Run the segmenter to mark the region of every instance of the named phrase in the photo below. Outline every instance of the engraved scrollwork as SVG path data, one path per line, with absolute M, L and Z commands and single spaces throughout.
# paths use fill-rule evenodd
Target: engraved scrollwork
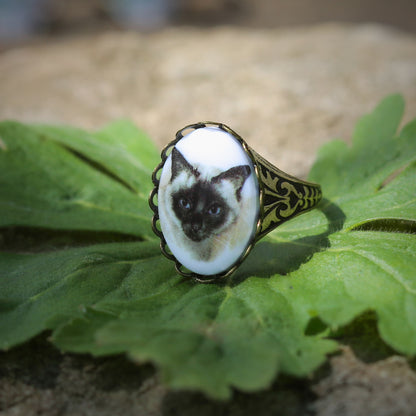
M 321 190 L 319 185 L 300 180 L 289 175 L 281 171 L 251 149 L 250 149 L 258 167 L 259 179 L 260 185 L 263 189 L 263 204 L 262 225 L 259 233 L 256 238 L 259 239 L 279 225 L 295 216 L 312 208 L 319 202 L 322 196 Z

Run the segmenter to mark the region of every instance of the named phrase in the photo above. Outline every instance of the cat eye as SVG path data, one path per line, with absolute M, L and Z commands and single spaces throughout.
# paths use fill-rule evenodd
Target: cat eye
M 181 198 L 180 197 L 179 202 L 180 207 L 186 210 L 192 209 L 191 208 L 191 203 L 185 198 Z
M 208 214 L 216 216 L 220 214 L 222 210 L 221 206 L 217 204 L 213 205 L 208 209 Z

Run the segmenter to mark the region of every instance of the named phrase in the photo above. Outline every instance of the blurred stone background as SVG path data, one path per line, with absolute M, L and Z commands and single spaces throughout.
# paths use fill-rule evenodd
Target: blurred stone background
M 87 32 L 115 28 L 146 30 L 159 29 L 167 25 L 195 25 L 209 27 L 222 24 L 252 27 L 271 28 L 313 24 L 329 21 L 356 23 L 369 22 L 385 24 L 412 32 L 416 31 L 415 15 L 416 5 L 413 0 L 397 0 L 393 2 L 385 0 L 351 0 L 347 1 L 315 0 L 159 0 L 6 0 L 0 0 L 0 37 L 12 39 L 37 33 L 59 34 L 71 32 Z
M 131 118 L 161 146 L 168 142 L 177 130 L 187 124 L 203 120 L 221 121 L 235 129 L 255 148 L 283 169 L 298 175 L 306 176 L 318 146 L 334 137 L 349 138 L 357 118 L 374 107 L 385 94 L 401 92 L 407 101 L 407 115 L 416 115 L 416 55 L 415 30 L 416 1 L 410 0 L 387 1 L 383 0 L 343 1 L 223 0 L 71 0 L 0 0 L 0 118 L 16 118 L 20 120 L 71 124 L 89 128 L 97 128 L 117 118 Z
M 162 147 L 186 124 L 204 120 L 222 121 L 241 134 L 250 145 L 282 169 L 295 175 L 306 176 L 320 145 L 336 137 L 349 141 L 358 117 L 371 110 L 387 94 L 400 92 L 406 99 L 405 122 L 416 116 L 416 2 L 412 0 L 340 0 L 71 0 L 0 0 L 0 117 L 32 122 L 63 123 L 95 130 L 117 118 L 130 118 Z M 0 415 L 118 415 L 172 415 L 176 414 L 257 415 L 281 414 L 288 415 L 415 415 L 416 375 L 405 360 L 390 358 L 376 365 L 369 362 L 394 354 L 387 348 L 383 357 L 367 356 L 363 363 L 349 353 L 333 363 L 332 372 L 306 380 L 283 379 L 267 392 L 250 395 L 239 393 L 231 404 L 216 404 L 192 393 L 169 394 L 149 367 L 134 369 L 124 361 L 102 360 L 59 354 L 41 338 L 16 350 L 0 354 Z

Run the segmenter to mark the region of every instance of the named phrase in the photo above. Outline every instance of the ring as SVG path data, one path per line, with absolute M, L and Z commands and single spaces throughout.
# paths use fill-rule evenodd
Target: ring
M 304 181 L 289 175 L 278 169 L 249 147 L 239 135 L 225 124 L 212 122 L 201 122 L 189 125 L 178 131 L 175 138 L 161 152 L 161 162 L 155 169 L 152 176 L 154 187 L 149 197 L 149 204 L 153 212 L 152 228 L 161 241 L 160 245 L 162 253 L 175 263 L 176 270 L 180 275 L 193 278 L 201 282 L 209 282 L 230 276 L 246 258 L 258 240 L 284 222 L 314 207 L 323 198 L 320 185 Z

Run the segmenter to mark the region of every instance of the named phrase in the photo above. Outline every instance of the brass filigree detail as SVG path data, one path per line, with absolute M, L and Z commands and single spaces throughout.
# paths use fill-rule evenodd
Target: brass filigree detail
M 277 168 L 253 150 L 249 149 L 258 168 L 259 184 L 263 188 L 262 209 L 262 225 L 256 237 L 257 240 L 261 238 L 282 223 L 312 208 L 321 200 L 322 196 L 321 187 L 317 184 L 304 181 L 289 175 Z

